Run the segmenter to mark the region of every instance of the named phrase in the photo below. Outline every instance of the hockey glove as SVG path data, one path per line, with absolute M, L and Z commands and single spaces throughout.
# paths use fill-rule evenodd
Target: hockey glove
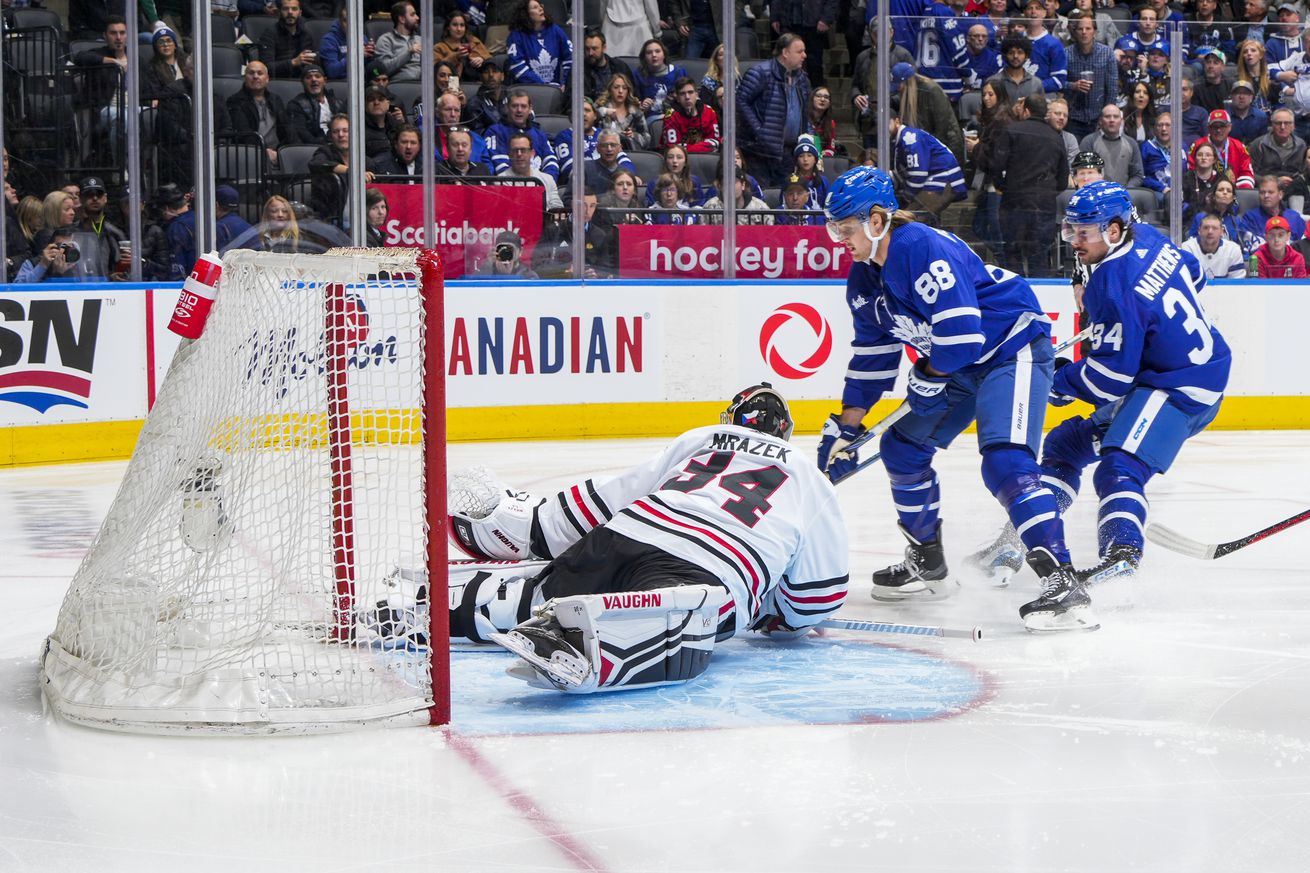
M 853 472 L 858 464 L 858 452 L 847 452 L 846 447 L 865 432 L 866 428 L 862 424 L 843 425 L 838 414 L 831 414 L 822 427 L 817 459 L 818 467 L 834 482 Z
M 909 373 L 908 381 L 907 400 L 914 414 L 927 418 L 936 418 L 947 410 L 946 386 L 950 377 L 930 375 L 927 371 L 929 361 L 925 358 L 920 358 Z
M 1076 398 L 1072 396 L 1059 393 L 1052 387 L 1048 399 L 1049 405 L 1057 407 L 1065 406 L 1073 402 Z M 1056 358 L 1054 364 L 1055 371 L 1058 372 L 1062 367 L 1072 363 L 1071 359 L 1065 358 Z

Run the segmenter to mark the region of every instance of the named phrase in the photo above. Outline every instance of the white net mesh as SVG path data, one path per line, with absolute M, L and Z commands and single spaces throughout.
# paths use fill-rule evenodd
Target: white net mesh
M 506 493 L 506 487 L 501 484 L 492 471 L 485 467 L 477 466 L 450 472 L 448 490 L 449 498 L 448 509 L 450 513 L 464 515 L 470 518 L 479 519 L 489 516 Z
M 390 721 L 425 721 L 432 702 L 427 653 L 381 641 L 369 623 L 385 579 L 396 565 L 426 565 L 420 404 L 423 375 L 423 304 L 415 251 L 293 257 L 241 251 L 227 255 L 219 293 L 202 338 L 178 349 L 113 505 L 69 590 L 43 659 L 44 686 L 53 705 L 69 718 L 103 727 L 144 730 L 302 731 Z

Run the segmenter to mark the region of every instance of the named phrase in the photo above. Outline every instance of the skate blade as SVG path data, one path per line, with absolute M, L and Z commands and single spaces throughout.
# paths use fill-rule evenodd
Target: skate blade
M 985 567 L 981 565 L 972 565 L 971 567 L 982 579 L 995 588 L 1008 588 L 1011 580 L 1017 575 L 1019 568 L 1006 565 L 993 565 Z
M 532 642 L 514 631 L 506 633 L 490 634 L 490 640 L 526 661 L 535 670 L 554 685 L 557 690 L 573 690 L 581 687 L 590 672 L 589 665 L 564 662 L 557 659 L 545 660 L 538 655 Z
M 1079 606 L 1070 609 L 1058 615 L 1048 611 L 1033 612 L 1023 619 L 1025 627 L 1029 632 L 1040 633 L 1072 631 L 1093 631 L 1100 628 L 1100 623 L 1088 606 Z
M 505 670 L 507 675 L 525 682 L 533 687 L 548 690 L 556 691 L 561 690 L 548 680 L 532 666 L 520 660 L 515 662 Z
M 949 577 L 939 581 L 909 583 L 905 586 L 895 587 L 874 586 L 869 594 L 874 601 L 889 603 L 913 601 L 914 602 L 934 602 L 944 600 L 952 596 L 960 587 L 959 582 Z

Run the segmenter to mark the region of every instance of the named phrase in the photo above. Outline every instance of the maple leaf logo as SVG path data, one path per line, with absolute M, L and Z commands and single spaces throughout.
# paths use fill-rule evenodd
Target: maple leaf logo
M 892 314 L 893 324 L 889 332 L 896 338 L 906 344 L 911 346 L 923 354 L 929 354 L 932 348 L 931 335 L 931 326 L 924 322 L 918 322 L 909 316 L 900 314 Z

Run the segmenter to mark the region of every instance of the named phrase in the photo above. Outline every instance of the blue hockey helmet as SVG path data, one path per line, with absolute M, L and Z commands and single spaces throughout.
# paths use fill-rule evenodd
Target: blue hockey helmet
M 1075 235 L 1075 226 L 1094 225 L 1102 235 L 1117 218 L 1125 227 L 1132 223 L 1133 205 L 1131 197 L 1122 185 L 1106 181 L 1095 181 L 1077 190 L 1070 198 L 1066 206 L 1061 232 L 1065 241 L 1072 241 Z
M 840 242 L 851 234 L 850 228 L 843 230 L 839 225 L 845 218 L 857 218 L 870 240 L 876 244 L 886 232 L 887 227 L 878 238 L 874 238 L 867 228 L 871 210 L 879 206 L 894 213 L 899 207 L 892 178 L 886 171 L 875 167 L 857 166 L 843 173 L 834 183 L 828 194 L 825 206 L 828 233 L 834 241 Z
M 721 423 L 741 426 L 769 435 L 789 440 L 794 427 L 787 402 L 768 381 L 744 389 L 736 394 L 727 408 L 720 415 Z

